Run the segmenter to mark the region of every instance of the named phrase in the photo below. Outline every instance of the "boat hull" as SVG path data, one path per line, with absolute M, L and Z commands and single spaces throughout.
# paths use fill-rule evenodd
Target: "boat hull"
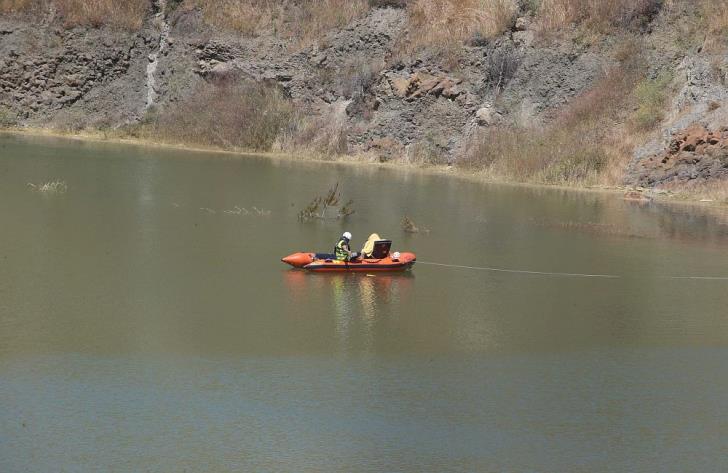
M 412 253 L 402 253 L 396 260 L 389 256 L 382 259 L 364 259 L 353 262 L 348 262 L 331 259 L 317 259 L 315 253 L 295 253 L 282 259 L 283 262 L 297 268 L 303 269 L 314 272 L 388 272 L 405 271 L 411 269 L 416 261 L 416 256 Z

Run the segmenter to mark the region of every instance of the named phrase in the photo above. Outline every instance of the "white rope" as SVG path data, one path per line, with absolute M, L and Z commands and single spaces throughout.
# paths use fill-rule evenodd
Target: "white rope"
M 487 267 L 465 266 L 422 261 L 417 260 L 416 264 L 426 265 L 450 268 L 497 272 L 505 273 L 548 276 L 567 277 L 590 278 L 619 279 L 623 277 L 618 275 L 570 273 L 521 270 Z M 728 277 L 698 276 L 660 276 L 659 279 L 680 280 L 724 281 L 728 281 Z
M 700 276 L 670 276 L 664 278 L 668 279 L 679 280 L 696 280 L 717 281 L 728 281 L 728 277 L 720 277 Z
M 530 271 L 526 270 L 517 270 L 500 268 L 467 266 L 446 264 L 430 262 L 424 262 L 418 260 L 416 264 L 420 264 L 443 267 L 462 269 L 479 270 L 484 271 L 510 273 L 517 274 L 540 275 L 548 276 L 569 277 L 594 278 L 617 279 L 622 277 L 617 275 L 597 274 L 567 273 L 555 272 Z

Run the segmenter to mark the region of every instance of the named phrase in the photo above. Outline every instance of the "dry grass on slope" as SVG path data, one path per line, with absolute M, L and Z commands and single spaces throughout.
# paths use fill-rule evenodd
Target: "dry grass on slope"
M 150 8 L 150 2 L 146 0 L 54 0 L 59 13 L 62 17 L 66 26 L 86 25 L 95 27 L 107 25 L 133 30 L 137 30 L 141 28 L 145 16 Z
M 189 96 L 160 110 L 150 109 L 140 124 L 130 125 L 121 130 L 121 137 L 127 136 L 165 143 L 207 147 L 229 150 L 262 151 L 283 151 L 305 157 L 315 157 L 321 159 L 330 159 L 347 153 L 347 124 L 345 108 L 333 108 L 321 115 L 307 115 L 290 100 L 279 88 L 242 80 L 233 76 L 210 82 L 200 82 Z
M 43 2 L 39 0 L 0 0 L 0 12 L 5 14 L 10 13 L 33 12 L 41 7 Z
M 536 27 L 540 33 L 549 33 L 558 31 L 572 24 L 582 24 L 597 31 L 604 32 L 613 27 L 626 27 L 636 21 L 640 22 L 650 18 L 658 12 L 663 4 L 662 0 L 542 0 L 537 8 Z
M 579 185 L 601 183 L 612 183 L 618 180 L 625 161 L 631 155 L 633 134 L 641 131 L 627 132 L 629 126 L 622 125 L 635 120 L 628 105 L 642 105 L 643 97 L 636 90 L 667 87 L 663 82 L 654 85 L 643 79 L 644 69 L 637 53 L 639 46 L 627 42 L 619 54 L 627 59 L 609 71 L 589 90 L 576 97 L 554 117 L 552 121 L 544 126 L 529 126 L 495 127 L 484 130 L 473 139 L 466 157 L 459 165 L 467 169 L 484 172 L 494 178 L 537 183 Z M 651 112 L 656 93 L 646 94 L 645 105 Z M 650 115 L 650 120 L 645 120 L 645 128 L 655 125 L 657 118 Z
M 533 126 L 494 127 L 481 132 L 473 141 L 466 159 L 459 164 L 464 168 L 485 172 L 495 178 L 526 182 L 574 185 L 597 182 L 601 173 L 619 158 L 619 150 L 611 146 L 609 133 L 611 129 L 603 124 L 601 117 L 611 100 L 620 98 L 620 87 L 624 85 L 621 70 L 615 70 L 606 76 L 595 88 L 578 99 L 555 122 L 543 127 Z
M 513 24 L 518 7 L 516 0 L 414 0 L 409 4 L 408 9 L 410 27 L 407 44 L 412 49 L 418 49 L 422 47 L 432 47 L 441 48 L 454 44 L 458 44 L 477 37 L 488 38 L 494 37 L 504 32 Z
M 171 105 L 157 115 L 153 113 L 145 119 L 145 123 L 140 128 L 128 130 L 131 135 L 174 143 L 218 147 L 224 149 L 240 149 L 264 151 L 270 150 L 275 142 L 297 126 L 298 116 L 291 102 L 276 88 L 250 83 L 241 83 L 231 79 L 211 84 L 202 82 L 188 99 Z
M 706 25 L 706 45 L 711 49 L 723 49 L 728 47 L 728 7 L 725 0 L 700 0 L 700 11 L 703 21 Z
M 365 0 L 189 0 L 186 6 L 197 6 L 202 9 L 206 22 L 213 26 L 235 31 L 246 36 L 255 36 L 270 33 L 288 40 L 298 46 L 311 44 L 322 37 L 328 31 L 342 27 L 369 10 L 369 3 Z
M 67 29 L 77 26 L 88 26 L 97 27 L 105 25 L 131 30 L 140 29 L 151 4 L 148 0 L 15 0 L 0 0 L 0 13 L 18 13 L 43 14 L 55 9 L 55 15 L 60 18 Z

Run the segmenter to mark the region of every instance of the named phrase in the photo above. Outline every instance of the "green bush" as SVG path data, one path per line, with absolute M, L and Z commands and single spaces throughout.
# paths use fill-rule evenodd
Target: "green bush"
M 17 125 L 18 118 L 17 114 L 8 108 L 0 105 L 0 127 L 7 128 L 12 127 Z
M 652 80 L 644 80 L 637 85 L 634 94 L 638 107 L 631 119 L 633 126 L 637 129 L 643 131 L 647 131 L 652 129 L 664 119 L 664 112 L 665 104 L 668 98 L 669 86 L 672 80 L 671 75 L 664 75 Z

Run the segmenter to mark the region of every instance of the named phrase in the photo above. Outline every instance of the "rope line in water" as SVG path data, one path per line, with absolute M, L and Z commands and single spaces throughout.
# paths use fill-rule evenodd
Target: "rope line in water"
M 617 275 L 597 274 L 565 273 L 557 272 L 527 271 L 529 270 L 517 270 L 500 268 L 486 267 L 479 267 L 459 265 L 455 265 L 420 261 L 418 259 L 417 264 L 462 269 L 478 270 L 485 271 L 518 274 L 553 276 L 568 277 L 594 278 L 617 279 L 622 277 Z
M 668 277 L 663 277 L 665 278 L 675 280 L 697 280 L 718 281 L 728 281 L 728 277 L 721 277 L 701 276 L 672 276 Z
M 594 278 L 613 279 L 619 279 L 623 277 L 619 275 L 570 273 L 519 270 L 489 267 L 480 267 L 448 264 L 422 261 L 417 261 L 418 264 L 459 269 L 463 269 L 485 271 L 518 274 L 550 276 L 565 277 Z M 728 281 L 728 277 L 696 276 L 659 276 L 658 279 L 681 280 L 723 281 Z

